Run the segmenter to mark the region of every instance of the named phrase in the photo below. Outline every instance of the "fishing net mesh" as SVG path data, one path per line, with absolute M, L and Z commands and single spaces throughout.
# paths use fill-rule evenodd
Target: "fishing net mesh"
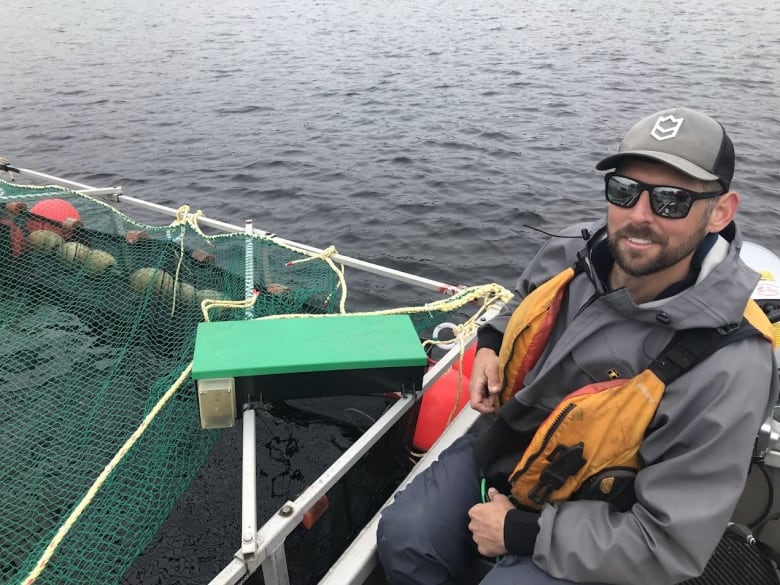
M 337 312 L 340 294 L 339 278 L 328 263 L 267 239 L 241 233 L 206 236 L 195 221 L 180 221 L 164 227 L 139 224 L 105 203 L 60 187 L 22 186 L 0 180 L 0 492 L 0 583 L 81 584 L 116 582 L 153 537 L 206 458 L 219 433 L 200 429 L 195 386 L 188 378 L 123 457 L 80 514 L 39 573 L 30 577 L 66 519 L 70 517 L 107 465 L 192 360 L 197 324 L 204 319 L 200 305 L 202 299 L 243 300 L 251 288 L 260 293 L 252 309 L 218 309 L 211 312 L 211 320 L 242 319 L 282 314 Z M 432 310 L 411 316 L 419 332 L 443 320 L 444 314 Z M 71 222 L 74 208 L 81 223 Z

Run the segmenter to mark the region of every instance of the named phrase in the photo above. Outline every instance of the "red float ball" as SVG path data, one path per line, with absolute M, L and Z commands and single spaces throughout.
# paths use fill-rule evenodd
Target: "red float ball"
M 27 221 L 27 227 L 28 231 L 40 230 L 49 230 L 59 234 L 64 237 L 67 237 L 69 231 L 68 227 L 71 227 L 80 221 L 80 215 L 77 209 L 69 202 L 62 199 L 55 198 L 40 201 L 33 206 L 30 210 L 31 216 Z

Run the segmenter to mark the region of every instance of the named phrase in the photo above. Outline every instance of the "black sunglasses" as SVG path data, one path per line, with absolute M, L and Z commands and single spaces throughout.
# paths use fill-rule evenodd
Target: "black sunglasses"
M 649 195 L 652 212 L 662 218 L 679 219 L 687 216 L 694 201 L 723 195 L 724 191 L 717 191 L 700 193 L 674 186 L 654 185 L 643 183 L 615 173 L 608 173 L 605 177 L 605 193 L 607 201 L 622 208 L 632 208 L 637 202 L 642 192 L 647 191 Z

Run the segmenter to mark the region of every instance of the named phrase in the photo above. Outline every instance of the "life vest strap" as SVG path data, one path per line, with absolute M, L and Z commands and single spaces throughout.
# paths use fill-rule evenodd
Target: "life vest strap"
M 580 442 L 570 447 L 560 445 L 547 457 L 550 462 L 541 473 L 539 480 L 528 493 L 528 498 L 536 504 L 541 505 L 545 503 L 552 492 L 560 488 L 567 479 L 576 473 L 586 464 L 586 460 L 583 456 L 584 443 Z
M 650 368 L 665 385 L 679 377 L 714 353 L 719 349 L 737 341 L 756 335 L 761 335 L 760 331 L 749 323 L 745 318 L 741 323 L 730 328 L 695 328 L 676 332 L 673 338 L 653 363 Z

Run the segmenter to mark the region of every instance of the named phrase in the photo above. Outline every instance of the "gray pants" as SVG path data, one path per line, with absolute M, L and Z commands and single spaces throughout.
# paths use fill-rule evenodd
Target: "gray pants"
M 468 528 L 468 510 L 474 505 L 481 502 L 480 472 L 473 455 L 473 436 L 467 436 L 460 439 L 442 453 L 438 460 L 414 479 L 383 512 L 378 527 L 378 553 L 388 581 L 391 585 L 458 585 L 479 556 Z M 567 585 L 573 582 L 553 578 L 535 565 L 530 558 L 508 555 L 484 576 L 479 585 Z

